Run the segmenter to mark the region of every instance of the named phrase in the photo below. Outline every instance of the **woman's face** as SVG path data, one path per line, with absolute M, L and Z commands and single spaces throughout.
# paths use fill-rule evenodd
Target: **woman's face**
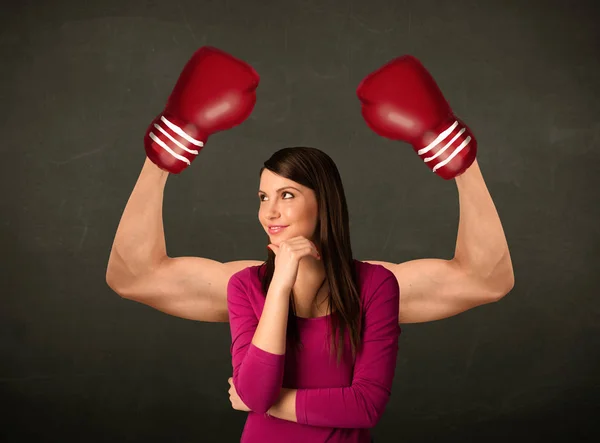
M 318 206 L 314 191 L 291 180 L 282 177 L 266 169 L 261 176 L 258 194 L 259 200 L 259 210 L 258 215 L 259 221 L 269 236 L 270 242 L 276 245 L 283 240 L 299 236 L 303 236 L 310 240 L 315 241 L 313 237 L 316 228 L 318 216 Z M 269 230 L 269 225 L 281 225 L 286 227 L 278 232 Z

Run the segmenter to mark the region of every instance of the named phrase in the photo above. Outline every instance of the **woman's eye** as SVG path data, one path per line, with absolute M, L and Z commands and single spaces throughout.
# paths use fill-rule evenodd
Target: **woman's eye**
M 293 194 L 287 191 L 283 191 L 282 195 L 288 194 L 293 197 Z M 261 195 L 259 198 L 260 201 L 263 201 L 263 199 L 265 196 L 266 195 Z

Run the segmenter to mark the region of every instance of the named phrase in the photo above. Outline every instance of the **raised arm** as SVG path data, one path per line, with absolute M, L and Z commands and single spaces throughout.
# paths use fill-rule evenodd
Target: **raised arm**
M 229 278 L 235 273 L 248 266 L 256 265 L 259 261 L 253 260 L 222 263 L 201 257 L 182 257 L 172 258 L 167 256 L 163 225 L 163 196 L 168 174 L 146 159 L 141 172 L 121 218 L 110 253 L 106 274 L 107 284 L 118 294 L 127 299 L 142 303 L 173 316 L 194 320 L 212 322 L 228 322 L 226 290 Z
M 106 274 L 106 281 L 113 290 L 125 298 L 138 301 L 175 316 L 202 321 L 227 321 L 226 290 L 227 282 L 232 274 L 257 261 L 243 261 L 224 264 L 208 259 L 190 257 L 172 258 L 167 255 L 163 229 L 162 210 L 164 188 L 169 173 L 179 173 L 188 167 L 200 153 L 211 134 L 239 125 L 248 117 L 254 107 L 259 77 L 250 65 L 216 48 L 202 47 L 194 53 L 183 69 L 164 109 L 149 125 L 144 138 L 144 144 L 147 158 L 120 221 L 111 251 Z
M 385 266 L 395 274 L 403 291 L 400 309 L 400 322 L 405 323 L 424 322 L 452 316 L 479 305 L 497 300 L 509 292 L 515 283 L 509 251 L 501 223 L 476 161 L 477 142 L 472 132 L 453 112 L 432 76 L 414 56 L 406 55 L 392 60 L 366 77 L 356 90 L 362 105 L 362 113 L 368 125 L 381 136 L 409 143 L 425 164 L 437 175 L 447 180 L 454 178 L 458 187 L 460 204 L 460 218 L 455 254 L 451 260 L 428 258 L 398 264 L 370 261 Z
M 514 274 L 509 249 L 498 213 L 485 183 L 476 160 L 467 171 L 455 179 L 459 194 L 460 216 L 454 257 L 450 259 L 425 258 L 397 264 L 380 261 L 367 261 L 382 265 L 394 273 L 403 290 L 400 305 L 400 323 L 414 323 L 438 320 L 456 315 L 477 306 L 497 301 L 509 292 L 514 285 Z

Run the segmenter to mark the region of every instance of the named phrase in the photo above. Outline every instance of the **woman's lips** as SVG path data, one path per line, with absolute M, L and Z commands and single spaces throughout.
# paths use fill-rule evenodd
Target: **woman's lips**
M 282 226 L 280 227 L 269 227 L 268 229 L 270 234 L 276 234 L 282 232 L 288 226 Z

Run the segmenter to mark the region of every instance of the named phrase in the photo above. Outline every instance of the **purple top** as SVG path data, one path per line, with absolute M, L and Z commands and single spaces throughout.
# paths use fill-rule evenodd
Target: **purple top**
M 357 272 L 364 317 L 363 347 L 353 362 L 348 331 L 344 338 L 344 352 L 339 367 L 334 347 L 330 356 L 329 315 L 315 318 L 297 318 L 299 337 L 304 345 L 295 352 L 287 345 L 285 355 L 278 355 L 263 350 L 251 344 L 266 298 L 260 286 L 265 267 L 251 266 L 234 274 L 228 282 L 227 296 L 232 343 L 231 348 L 233 371 L 233 382 L 240 399 L 250 408 L 240 443 L 298 442 L 367 443 L 371 441 L 369 429 L 375 426 L 381 417 L 390 398 L 398 350 L 400 289 L 394 274 L 383 266 L 354 260 Z M 264 415 L 276 401 L 282 388 L 297 389 L 296 404 L 297 423 Z

